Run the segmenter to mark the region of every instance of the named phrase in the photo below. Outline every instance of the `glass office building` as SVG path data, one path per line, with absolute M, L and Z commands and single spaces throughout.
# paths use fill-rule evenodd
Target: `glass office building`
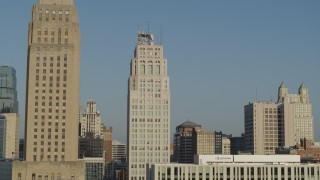
M 16 83 L 17 81 L 16 76 L 16 72 L 14 68 L 9 66 L 0 66 L 0 113 L 18 113 L 18 107 L 17 92 Z

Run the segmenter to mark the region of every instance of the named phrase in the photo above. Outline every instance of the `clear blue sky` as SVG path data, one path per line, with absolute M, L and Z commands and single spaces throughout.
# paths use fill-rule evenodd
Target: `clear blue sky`
M 247 0 L 194 1 L 190 0 L 181 1 L 164 0 L 160 1 L 144 0 L 111 1 L 101 0 L 76 0 L 79 13 L 81 36 L 81 101 L 84 106 L 87 99 L 91 97 L 97 101 L 98 108 L 101 112 L 105 123 L 114 128 L 114 138 L 122 141 L 126 141 L 126 100 L 130 61 L 133 55 L 138 27 L 147 31 L 147 25 L 149 21 L 151 31 L 159 38 L 161 26 L 163 27 L 163 40 L 165 55 L 169 64 L 169 75 L 171 79 L 171 134 L 174 133 L 175 127 L 185 121 L 189 112 L 191 120 L 203 125 L 206 130 L 221 130 L 225 133 L 236 135 L 240 135 L 244 130 L 243 106 L 256 99 L 256 89 L 258 89 L 258 100 L 276 100 L 278 87 L 283 80 L 286 84 L 290 93 L 296 93 L 302 81 L 308 86 L 313 109 L 316 139 L 320 139 L 320 20 L 320 0 L 303 1 L 299 0 L 271 0 L 267 1 Z M 2 0 L 0 8 L 1 25 L 0 32 L 0 64 L 7 64 L 16 68 L 18 80 L 18 91 L 21 117 L 24 121 L 25 90 L 27 50 L 27 33 L 28 23 L 31 18 L 31 9 L 36 0 Z

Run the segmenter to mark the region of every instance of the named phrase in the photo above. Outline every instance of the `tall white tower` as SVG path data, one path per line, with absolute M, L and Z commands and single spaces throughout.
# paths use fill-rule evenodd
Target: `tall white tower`
M 169 78 L 167 75 L 167 61 L 163 55 L 163 45 L 154 44 L 154 39 L 152 34 L 138 33 L 138 42 L 134 52 L 134 56 L 131 61 L 131 65 L 130 76 L 128 82 L 128 107 L 127 128 L 128 132 L 127 136 L 128 164 L 128 180 L 146 180 L 146 163 L 168 163 L 170 160 L 170 150 L 169 146 L 170 142 L 170 103 Z

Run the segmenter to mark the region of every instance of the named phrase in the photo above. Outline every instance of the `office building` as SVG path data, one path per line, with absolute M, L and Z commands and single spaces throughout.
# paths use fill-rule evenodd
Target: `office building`
M 112 157 L 113 152 L 112 149 L 112 131 L 113 133 L 112 127 L 107 128 L 104 124 L 102 129 L 103 143 L 103 149 L 104 151 L 105 163 L 109 163 L 111 162 L 113 158 Z
M 85 174 L 85 163 L 78 160 L 78 127 L 80 96 L 80 37 L 77 10 L 73 0 L 38 0 L 32 9 L 32 19 L 29 24 L 28 41 L 27 72 L 25 121 L 25 161 L 17 162 L 13 162 L 13 179 L 19 179 L 23 180 L 28 179 L 82 179 Z
M 176 132 L 174 135 L 174 140 L 173 138 L 174 145 L 173 160 L 174 162 L 183 163 L 192 163 L 193 161 L 193 131 L 196 129 L 201 129 L 201 125 L 195 123 L 190 121 L 187 121 L 183 123 L 176 127 Z
M 16 72 L 14 68 L 9 66 L 0 66 L 0 113 L 18 113 L 18 108 L 17 91 L 16 82 L 17 84 L 16 73 Z
M 8 66 L 0 66 L 0 158 L 19 158 L 19 128 L 20 122 L 19 124 L 20 118 L 18 112 L 17 88 L 16 83 L 17 85 L 16 73 L 15 68 Z
M 105 173 L 104 170 L 104 158 L 94 158 L 90 157 L 92 158 L 84 158 L 83 161 L 85 161 L 86 167 L 85 180 L 104 180 Z
M 220 154 L 226 155 L 230 155 L 231 153 L 231 148 L 230 150 L 231 143 L 229 137 L 230 136 L 227 136 L 223 135 L 222 138 L 222 153 Z
M 194 129 L 193 132 L 193 136 L 192 134 L 193 140 L 192 145 L 193 149 L 193 153 L 192 157 L 195 155 L 211 155 L 215 154 L 215 135 L 216 135 L 214 131 L 204 131 L 201 129 Z
M 98 111 L 97 110 L 96 102 L 92 99 L 89 99 L 87 103 L 86 110 L 86 112 L 82 114 L 82 116 L 80 120 L 81 128 L 81 136 L 84 137 L 88 131 L 93 133 L 95 137 L 100 138 L 102 138 L 101 125 L 102 125 L 100 112 Z
M 119 160 L 126 161 L 126 144 L 119 142 L 120 141 L 113 140 L 112 143 L 112 160 Z
M 84 137 L 79 137 L 79 146 L 78 155 L 79 159 L 82 159 L 88 157 L 104 157 L 103 144 L 103 139 L 94 137 L 95 135 L 91 132 L 87 132 L 86 136 Z
M 0 158 L 19 158 L 19 115 L 16 113 L 7 113 L 3 114 L 0 114 Z
M 32 20 L 29 25 L 28 57 L 27 82 L 26 123 L 25 135 L 26 151 L 25 161 L 74 161 L 78 159 L 78 122 L 79 89 L 80 71 L 80 60 L 79 53 L 80 42 L 77 10 L 74 4 L 73 0 L 38 0 L 38 3 L 33 6 L 32 16 Z
M 312 141 L 314 140 L 313 125 L 312 107 L 309 101 L 309 97 L 308 90 L 304 84 L 301 85 L 297 94 L 288 94 L 288 88 L 282 83 L 279 88 L 278 93 L 278 103 L 268 102 L 260 102 L 250 103 L 245 106 L 245 140 L 246 150 L 254 154 L 274 154 L 277 147 L 282 146 L 293 146 L 300 143 L 300 139 L 305 139 Z
M 214 143 L 215 141 L 214 146 L 214 154 L 222 154 L 222 137 L 223 135 L 221 131 L 219 132 L 215 131 L 214 134 Z
M 167 74 L 167 61 L 164 57 L 163 52 L 163 46 L 159 44 L 155 44 L 154 38 L 152 34 L 138 33 L 138 42 L 134 52 L 134 56 L 131 61 L 130 72 L 128 83 L 127 127 L 128 173 L 128 180 L 146 180 L 146 163 L 168 163 L 170 160 L 170 152 L 169 148 L 170 144 L 170 91 L 169 78 Z
M 271 102 L 255 102 L 257 103 L 252 103 L 246 106 L 245 107 L 245 130 L 246 150 L 253 154 L 257 154 L 261 155 L 266 154 L 275 154 L 275 149 L 279 146 L 278 117 L 278 105 Z
M 243 134 L 242 133 L 240 137 L 230 137 L 230 150 L 232 155 L 237 155 L 242 153 L 245 152 L 245 135 Z
M 305 138 L 305 139 L 314 142 L 314 130 L 312 110 L 312 105 L 310 102 L 308 89 L 304 83 L 302 83 L 298 90 L 298 94 L 288 94 L 288 89 L 283 82 L 279 88 L 278 99 L 279 109 L 283 111 L 282 118 L 281 137 L 282 141 L 280 143 L 281 146 L 292 146 L 300 143 L 300 140 Z

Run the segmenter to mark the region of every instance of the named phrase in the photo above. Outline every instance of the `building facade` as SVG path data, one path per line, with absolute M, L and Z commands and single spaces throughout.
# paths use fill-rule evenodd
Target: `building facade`
M 126 161 L 126 144 L 119 142 L 120 141 L 113 140 L 112 143 L 112 160 L 119 160 Z
M 278 90 L 278 103 L 268 102 L 260 102 L 250 103 L 244 107 L 245 117 L 245 140 L 246 150 L 254 154 L 274 154 L 277 147 L 282 146 L 293 146 L 300 143 L 300 139 L 305 139 L 312 141 L 314 140 L 312 106 L 309 100 L 309 95 L 307 87 L 302 83 L 297 94 L 288 94 L 288 88 L 282 83 Z
M 103 146 L 105 161 L 105 163 L 109 163 L 111 162 L 113 158 L 112 157 L 113 152 L 112 145 L 113 140 L 112 139 L 112 131 L 113 133 L 112 127 L 107 128 L 107 127 L 103 125 L 102 133 L 103 137 Z
M 249 179 L 253 180 L 268 179 L 281 179 L 285 180 L 296 179 L 320 179 L 320 164 L 300 164 L 300 156 L 296 155 L 223 155 L 200 155 L 195 157 L 195 161 L 194 164 L 153 164 L 148 172 L 148 179 L 152 180 L 163 179 L 192 179 L 196 180 L 209 179 L 230 180 L 231 179 L 242 179 L 246 180 Z
M 190 121 L 187 121 L 183 123 L 176 127 L 176 133 L 174 134 L 173 147 L 174 145 L 173 156 L 173 160 L 174 162 L 183 163 L 192 163 L 193 161 L 193 131 L 196 129 L 201 129 L 201 125 L 195 123 Z
M 78 154 L 79 159 L 82 159 L 88 157 L 100 157 L 100 158 L 104 157 L 103 143 L 103 139 L 101 138 L 95 138 L 93 133 L 90 132 L 89 131 L 85 137 L 80 137 L 79 140 L 79 151 L 78 149 L 79 156 Z
M 0 113 L 18 113 L 18 108 L 17 91 L 16 82 L 17 84 L 16 73 L 16 72 L 14 68 L 9 66 L 0 66 Z
M 229 155 L 231 154 L 231 143 L 229 137 L 230 136 L 222 136 L 222 153 L 220 154 Z
M 96 138 L 102 138 L 101 125 L 102 125 L 100 112 L 98 111 L 97 110 L 96 102 L 92 99 L 90 99 L 87 101 L 86 112 L 82 114 L 82 116 L 80 120 L 81 128 L 81 136 L 85 136 L 87 132 L 92 132 Z
M 237 155 L 242 153 L 245 152 L 246 148 L 245 150 L 245 135 L 243 134 L 242 133 L 240 137 L 230 137 L 230 153 L 233 155 Z
M 50 180 L 54 179 L 55 180 L 85 180 L 86 170 L 86 165 L 85 161 L 67 161 L 63 162 L 47 161 L 13 161 L 12 166 L 12 180 L 46 180 L 46 179 Z
M 29 25 L 28 46 L 26 109 L 25 148 L 25 161 L 76 161 L 78 157 L 78 117 L 80 69 L 80 39 L 77 10 L 73 0 L 39 0 L 32 8 L 32 19 Z
M 16 113 L 7 113 L 3 114 L 0 114 L 0 158 L 19 158 L 19 121 L 20 119 L 18 114 Z
M 278 105 L 271 102 L 256 102 L 245 106 L 245 142 L 246 150 L 253 154 L 257 154 L 261 155 L 266 154 L 275 154 L 275 149 L 279 146 L 278 115 Z
M 194 129 L 193 134 L 193 143 L 192 145 L 193 149 L 193 153 L 192 157 L 195 155 L 211 155 L 215 154 L 215 132 L 213 131 L 204 131 L 201 129 Z
M 18 112 L 17 87 L 16 86 L 17 81 L 16 76 L 16 72 L 14 68 L 9 66 L 0 66 L 0 158 L 19 158 L 19 132 L 20 118 Z
M 292 146 L 300 143 L 300 140 L 305 138 L 305 139 L 314 142 L 314 130 L 312 109 L 312 105 L 310 102 L 308 89 L 303 82 L 298 90 L 298 94 L 288 94 L 288 89 L 283 82 L 279 88 L 278 103 L 283 112 L 282 131 L 281 136 L 282 142 L 281 140 L 281 145 L 286 146 Z
M 105 172 L 105 167 L 104 158 L 100 157 L 102 158 L 84 158 L 83 161 L 85 161 L 86 167 L 85 180 L 104 180 Z
M 25 152 L 24 161 L 19 161 L 13 162 L 12 180 L 54 179 L 68 179 L 81 180 L 85 178 L 85 163 L 78 160 L 78 132 L 80 77 L 80 39 L 77 10 L 73 0 L 38 0 L 32 9 L 32 19 L 29 24 L 28 41 L 27 72 L 25 122 Z
M 128 110 L 127 125 L 128 171 L 128 179 L 133 180 L 146 180 L 146 163 L 168 163 L 170 160 L 170 154 L 169 150 L 170 140 L 170 89 L 169 78 L 167 74 L 167 61 L 164 57 L 163 52 L 163 46 L 154 43 L 154 38 L 152 34 L 138 33 L 138 42 L 134 52 L 134 56 L 131 61 L 130 76 L 128 82 Z

